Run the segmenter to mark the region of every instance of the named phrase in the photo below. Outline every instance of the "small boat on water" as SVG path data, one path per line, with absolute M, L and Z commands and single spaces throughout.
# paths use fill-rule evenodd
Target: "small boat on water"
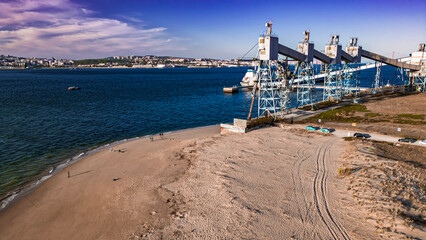
M 254 86 L 254 83 L 256 76 L 255 70 L 253 68 L 249 68 L 245 75 L 240 83 L 242 87 L 243 86 Z
M 68 87 L 69 92 L 70 91 L 75 90 L 79 90 L 82 88 L 75 86 L 70 86 L 72 87 Z

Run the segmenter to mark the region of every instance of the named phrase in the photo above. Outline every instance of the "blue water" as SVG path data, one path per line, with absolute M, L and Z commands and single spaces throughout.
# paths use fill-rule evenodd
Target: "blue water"
M 251 92 L 228 95 L 222 93 L 222 87 L 227 86 L 238 85 L 245 73 L 247 68 L 214 68 L 206 69 L 182 68 L 180 69 L 49 69 L 27 70 L 0 70 L 0 197 L 9 191 L 35 179 L 53 165 L 89 149 L 112 141 L 162 132 L 216 124 L 223 122 L 230 122 L 235 118 L 246 118 L 251 100 Z M 361 86 L 371 86 L 376 70 L 372 69 L 361 74 Z M 384 79 L 394 79 L 394 68 L 383 67 Z M 67 91 L 68 86 L 78 86 L 83 89 L 77 91 Z

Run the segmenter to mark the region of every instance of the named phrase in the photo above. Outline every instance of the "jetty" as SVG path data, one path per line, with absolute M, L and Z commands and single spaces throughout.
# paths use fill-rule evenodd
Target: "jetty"
M 238 93 L 240 89 L 246 89 L 253 88 L 253 86 L 235 86 L 231 87 L 224 87 L 223 89 L 223 93 L 228 93 L 232 94 L 234 93 Z

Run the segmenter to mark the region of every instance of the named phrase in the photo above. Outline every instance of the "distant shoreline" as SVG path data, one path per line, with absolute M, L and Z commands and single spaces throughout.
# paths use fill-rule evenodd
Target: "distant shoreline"
M 195 66 L 175 67 L 129 67 L 121 66 L 119 67 L 52 67 L 32 68 L 6 68 L 0 67 L 0 70 L 29 70 L 44 69 L 42 70 L 49 69 L 68 69 L 72 70 L 77 69 L 172 69 L 193 68 L 246 68 L 250 66 L 238 66 L 220 67 L 216 66 L 212 67 L 208 66 Z

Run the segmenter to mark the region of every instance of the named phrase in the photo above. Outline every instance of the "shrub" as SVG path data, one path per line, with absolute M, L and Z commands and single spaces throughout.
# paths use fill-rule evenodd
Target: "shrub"
M 355 168 L 344 167 L 342 168 L 338 168 L 337 171 L 339 175 L 343 175 L 346 176 L 350 174 L 351 174 L 354 169 Z

